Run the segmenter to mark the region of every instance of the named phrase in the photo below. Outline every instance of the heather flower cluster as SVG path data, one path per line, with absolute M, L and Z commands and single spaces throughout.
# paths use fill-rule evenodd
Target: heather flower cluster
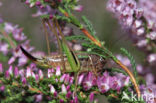
M 104 66 L 98 70 L 93 70 L 97 68 L 93 65 L 94 63 L 88 65 L 89 70 L 83 72 L 76 76 L 77 72 L 68 73 L 64 73 L 62 70 L 62 65 L 58 66 L 55 68 L 47 68 L 39 67 L 26 57 L 19 47 L 22 46 L 27 52 L 31 53 L 35 57 L 40 55 L 44 57 L 44 53 L 39 51 L 34 53 L 33 50 L 36 49 L 29 44 L 30 40 L 27 38 L 23 32 L 23 28 L 19 28 L 18 25 L 14 25 L 10 23 L 3 21 L 0 17 L 0 53 L 3 57 L 2 61 L 8 63 L 3 65 L 0 60 L 0 102 L 8 103 L 21 102 L 32 103 L 30 102 L 40 103 L 44 102 L 53 103 L 98 103 L 97 95 L 101 95 L 105 96 L 110 103 L 130 103 L 134 102 L 130 99 L 125 99 L 125 93 L 127 93 L 129 97 L 133 91 L 137 95 L 138 92 L 130 75 L 123 71 L 118 70 L 125 65 L 125 66 L 131 69 L 134 65 L 134 61 L 128 58 L 121 55 L 112 56 L 112 53 L 108 50 L 104 48 L 106 55 L 102 52 L 99 56 L 98 52 L 102 49 L 100 45 L 96 51 L 96 47 L 91 47 L 92 43 L 88 38 L 92 40 L 97 45 L 98 40 L 94 35 L 94 31 L 90 23 L 87 19 L 83 18 L 85 25 L 81 24 L 79 20 L 71 13 L 73 10 L 79 12 L 83 9 L 82 5 L 77 4 L 79 0 L 24 0 L 25 2 L 30 8 L 35 7 L 37 8 L 37 13 L 32 15 L 34 17 L 41 17 L 47 31 L 51 41 L 57 44 L 56 39 L 50 27 L 50 24 L 54 28 L 53 22 L 50 22 L 55 19 L 58 20 L 59 25 L 63 34 L 68 37 L 72 36 L 74 33 L 73 29 L 68 27 L 66 24 L 71 23 L 73 24 L 85 34 L 87 35 L 92 34 L 92 36 L 88 36 L 87 39 L 82 36 L 78 38 L 82 40 L 86 40 L 90 48 L 85 48 L 89 51 L 85 52 L 87 53 L 91 52 L 100 57 L 107 60 L 109 64 Z M 135 103 L 155 103 L 156 88 L 154 75 L 151 73 L 152 67 L 155 68 L 156 55 L 154 50 L 156 37 L 155 20 L 155 9 L 154 5 L 156 4 L 154 1 L 150 0 L 146 4 L 144 0 L 140 0 L 137 2 L 133 0 L 109 0 L 107 6 L 110 11 L 114 13 L 119 20 L 123 28 L 128 29 L 135 35 L 131 36 L 136 42 L 137 46 L 147 52 L 147 60 L 149 64 L 144 66 L 140 64 L 135 65 L 137 71 L 133 70 L 134 72 L 138 72 L 139 76 L 135 78 L 139 87 L 141 91 L 141 95 L 155 95 L 152 98 L 153 102 L 144 97 L 138 101 L 136 99 Z M 83 45 L 77 44 L 75 40 L 68 43 L 75 50 L 82 50 Z M 61 33 L 57 25 L 56 30 L 57 34 Z M 110 62 L 107 58 L 113 59 L 115 62 Z M 118 66 L 114 64 L 114 63 L 118 64 Z M 151 11 L 152 13 L 147 12 Z M 89 66 L 92 65 L 92 68 Z
M 17 62 L 17 66 L 23 66 L 27 64 L 28 62 L 27 58 L 26 58 L 20 50 L 19 45 L 19 44 L 21 45 L 30 52 L 34 49 L 34 48 L 29 45 L 29 41 L 30 42 L 25 35 L 24 36 L 23 30 L 22 28 L 18 28 L 18 25 L 14 25 L 10 23 L 6 22 L 5 23 L 4 21 L 0 23 L 1 30 L 0 35 L 0 52 L 5 56 L 10 55 L 8 62 L 9 66 L 10 65 L 16 62 Z
M 6 102 L 12 102 L 15 100 L 11 98 L 15 98 L 19 100 L 18 101 L 18 102 L 23 101 L 27 101 L 27 100 L 28 96 L 31 101 L 42 102 L 47 100 L 50 101 L 57 102 L 55 103 L 61 102 L 61 103 L 65 102 L 76 103 L 84 101 L 88 102 L 92 102 L 95 100 L 94 95 L 98 94 L 102 94 L 109 93 L 108 90 L 113 90 L 113 93 L 116 94 L 115 90 L 116 92 L 117 90 L 120 95 L 122 87 L 126 87 L 131 84 L 129 84 L 129 77 L 126 76 L 120 73 L 115 74 L 114 76 L 110 76 L 108 71 L 102 72 L 104 73 L 97 77 L 91 72 L 87 73 L 82 73 L 78 78 L 78 87 L 76 88 L 80 89 L 76 92 L 73 91 L 75 91 L 74 76 L 70 74 L 62 74 L 60 70 L 60 66 L 55 69 L 48 69 L 47 74 L 46 72 L 44 73 L 41 69 L 37 69 L 35 65 L 28 66 L 26 69 L 20 69 L 17 67 L 10 66 L 8 70 L 5 71 L 1 63 L 0 66 L 0 96 L 2 97 L 7 95 L 7 99 L 0 98 Z M 17 90 L 15 96 L 11 94 L 9 98 L 9 91 L 13 91 L 11 90 Z M 26 96 L 27 98 L 22 98 L 22 96 Z M 81 88 L 81 84 L 82 86 L 84 88 Z M 19 89 L 21 90 L 19 92 L 18 89 Z M 10 85 L 8 85 L 8 81 Z M 5 78 L 2 77 L 5 76 Z M 73 94 L 76 93 L 75 95 Z
M 155 16 L 156 18 L 156 11 L 155 6 L 156 2 L 153 0 L 137 0 L 139 1 L 131 0 L 109 0 L 107 4 L 107 7 L 109 11 L 113 12 L 118 19 L 123 28 L 123 29 L 127 29 L 127 32 L 130 31 L 132 32 L 128 33 L 130 37 L 131 37 L 135 44 L 139 49 L 145 53 L 146 57 L 146 59 L 144 63 L 146 65 L 137 65 L 137 69 L 139 74 L 146 80 L 147 87 L 152 87 L 148 90 L 151 90 L 151 95 L 153 91 L 154 95 L 155 93 L 155 79 L 156 79 L 152 73 L 154 69 L 155 67 L 156 69 L 155 61 L 156 63 L 156 53 L 155 49 L 156 47 L 155 43 L 156 39 L 156 31 L 155 27 L 156 21 Z M 124 58 L 123 60 L 125 61 Z
M 107 7 L 109 11 L 113 12 L 123 26 L 125 28 L 131 30 L 132 34 L 134 34 L 130 36 L 135 40 L 136 45 L 140 48 L 144 48 L 144 50 L 148 51 L 152 51 L 152 48 L 155 48 L 150 44 L 153 44 L 156 39 L 155 22 L 155 1 L 151 0 L 145 1 L 147 0 L 140 0 L 137 2 L 134 0 L 109 0 L 107 4 Z

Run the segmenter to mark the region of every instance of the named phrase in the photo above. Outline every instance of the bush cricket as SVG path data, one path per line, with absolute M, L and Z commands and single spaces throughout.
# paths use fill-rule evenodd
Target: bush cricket
M 99 56 L 94 54 L 80 53 L 76 53 L 69 47 L 65 38 L 61 30 L 57 20 L 55 18 L 53 21 L 53 28 L 51 25 L 48 20 L 44 20 L 43 23 L 44 28 L 46 28 L 45 23 L 47 23 L 50 29 L 54 34 L 56 36 L 59 47 L 60 52 L 59 52 L 60 54 L 55 55 L 51 55 L 39 58 L 37 58 L 33 56 L 25 50 L 22 46 L 20 47 L 25 56 L 29 58 L 32 61 L 38 65 L 43 67 L 46 68 L 56 68 L 57 66 L 61 66 L 62 73 L 63 72 L 69 73 L 74 72 L 75 76 L 75 85 L 74 95 L 73 93 L 74 97 L 76 92 L 77 86 L 77 80 L 80 73 L 84 72 L 93 71 L 93 72 L 97 77 L 97 72 L 103 69 L 104 65 L 105 65 L 106 61 L 105 59 Z M 50 54 L 49 46 L 49 42 L 48 37 L 47 30 L 45 29 L 47 44 L 48 50 L 48 54 Z M 60 41 L 58 34 L 61 34 L 60 35 L 62 39 Z M 57 30 L 58 29 L 59 32 L 60 33 L 57 33 Z M 63 53 L 64 50 L 64 55 Z M 57 28 L 56 30 L 56 26 Z

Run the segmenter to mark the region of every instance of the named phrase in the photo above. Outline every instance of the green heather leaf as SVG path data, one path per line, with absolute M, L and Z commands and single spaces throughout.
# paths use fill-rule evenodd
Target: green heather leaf
M 93 27 L 93 26 L 89 20 L 84 16 L 82 16 L 82 19 L 85 23 L 87 28 L 93 37 L 94 36 L 96 39 L 95 33 L 96 33 Z
M 134 75 L 137 79 L 138 73 L 137 75 L 136 64 L 134 57 L 124 48 L 122 48 L 120 49 L 125 56 L 127 56 L 130 61 L 134 72 Z

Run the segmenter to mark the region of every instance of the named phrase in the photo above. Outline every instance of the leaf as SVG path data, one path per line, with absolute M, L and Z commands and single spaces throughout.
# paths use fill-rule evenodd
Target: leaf
M 137 78 L 138 74 L 136 68 L 136 63 L 134 57 L 124 48 L 122 48 L 120 49 L 125 56 L 127 56 L 131 63 L 134 73 L 135 78 Z

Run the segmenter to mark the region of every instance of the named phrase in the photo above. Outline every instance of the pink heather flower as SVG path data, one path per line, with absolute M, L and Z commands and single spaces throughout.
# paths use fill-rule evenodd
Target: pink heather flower
M 8 62 L 9 66 L 10 65 L 17 59 L 15 57 L 11 57 Z
M 18 41 L 22 41 L 26 39 L 27 37 L 24 35 L 23 30 L 21 27 L 20 29 L 16 29 L 12 32 L 13 34 L 14 39 Z
M 35 101 L 37 102 L 41 102 L 43 97 L 42 94 L 38 94 L 40 95 L 35 95 Z
M 60 76 L 61 74 L 60 66 L 56 67 L 56 76 Z
M 141 47 L 145 47 L 147 44 L 147 40 L 145 39 L 141 39 L 143 40 L 139 40 L 136 45 L 141 48 Z
M 146 34 L 148 35 L 146 37 L 151 39 L 152 40 L 156 40 L 156 31 L 154 32 L 150 32 L 150 34 Z
M 39 78 L 42 79 L 43 79 L 44 76 L 42 70 L 39 70 Z
M 5 72 L 5 78 L 9 79 L 10 78 L 10 74 L 8 70 Z
M 5 90 L 5 86 L 4 85 L 0 87 L 0 91 L 3 92 Z
M 33 78 L 36 78 L 36 76 L 34 72 L 32 70 L 31 75 Z M 39 78 L 39 77 L 38 76 L 38 78 Z
M 66 76 L 66 74 L 63 74 L 60 78 L 60 82 L 63 82 Z
M 37 73 L 35 76 L 35 79 L 38 83 L 39 79 L 39 75 Z
M 74 7 L 74 10 L 80 12 L 83 10 L 83 6 L 82 5 L 78 5 Z
M 113 77 L 109 77 L 109 82 L 110 82 L 109 84 L 110 88 L 113 88 L 111 89 L 115 90 L 119 91 L 122 85 L 121 84 L 122 81 L 118 78 L 114 76 Z
M 78 85 L 82 85 L 81 84 L 83 80 L 85 75 L 83 74 L 85 73 L 81 74 L 78 78 Z
M 62 84 L 61 89 L 62 89 L 61 93 L 66 94 L 67 94 L 67 90 L 64 84 Z
M 68 74 L 67 73 L 64 79 L 64 83 L 67 84 L 69 83 L 70 75 Z
M 92 93 L 94 92 L 90 93 L 89 98 L 90 102 L 93 102 L 94 98 L 94 93 Z
M 141 74 L 143 73 L 143 66 L 139 64 L 136 66 L 136 68 L 138 73 Z
M 17 27 L 17 26 L 18 25 L 14 26 L 10 23 L 6 23 L 5 22 L 4 27 L 5 32 L 10 33 L 14 31 L 14 29 L 18 28 Z
M 3 67 L 1 62 L 0 64 L 0 73 L 4 72 L 3 71 Z
M 9 45 L 6 43 L 1 43 L 0 41 L 0 52 L 1 52 L 5 55 L 8 53 L 9 49 Z
M 145 30 L 143 27 L 138 29 L 137 30 L 137 35 L 140 36 L 144 34 Z
M 19 75 L 22 77 L 26 76 L 25 75 L 25 71 L 26 70 L 23 69 L 19 70 Z
M 50 91 L 53 95 L 56 91 L 53 85 L 50 85 Z
M 77 95 L 74 99 L 74 103 L 78 103 L 78 98 Z
M 22 84 L 25 85 L 26 85 L 27 82 L 25 77 L 23 77 L 22 80 Z
M 66 88 L 68 92 L 70 89 L 70 85 L 69 86 L 68 84 Z
M 153 63 L 156 62 L 156 54 L 150 54 L 147 58 L 147 59 L 149 63 Z
M 13 67 L 11 65 L 8 70 L 9 74 L 12 75 L 13 73 Z
M 47 75 L 49 79 L 53 74 L 52 69 L 48 69 L 48 75 Z
M 67 91 L 69 92 L 66 94 L 66 96 L 68 99 L 72 96 L 72 92 L 71 91 Z
M 104 93 L 108 91 L 110 88 L 109 83 L 110 83 L 109 79 L 110 81 L 109 77 L 110 78 L 108 74 L 108 72 L 105 72 L 103 76 L 98 78 L 97 83 L 98 87 L 100 92 Z
M 36 6 L 41 6 L 41 2 L 40 1 L 36 1 L 35 5 L 36 3 Z
M 146 74 L 145 78 L 147 86 L 148 85 L 149 85 L 153 84 L 155 79 L 153 75 L 154 74 L 149 73 L 147 74 Z
M 90 71 L 84 79 L 83 83 L 83 87 L 85 90 L 89 90 L 93 85 L 96 85 L 96 79 L 95 75 L 91 72 Z
M 129 66 L 131 66 L 130 60 L 126 57 L 123 57 L 122 55 L 118 55 L 116 56 L 124 65 Z
M 26 64 L 28 61 L 28 60 L 24 55 L 23 57 L 21 56 L 18 61 L 18 66 L 22 66 Z
M 142 25 L 142 21 L 140 20 L 135 20 L 134 23 L 135 28 L 138 28 Z
M 28 78 L 32 76 L 32 71 L 30 67 L 27 67 L 26 74 L 26 78 Z
M 64 103 L 64 100 L 62 99 L 58 100 L 61 102 L 58 103 Z
M 14 71 L 14 75 L 16 79 L 19 75 L 19 72 L 18 67 L 15 67 Z

